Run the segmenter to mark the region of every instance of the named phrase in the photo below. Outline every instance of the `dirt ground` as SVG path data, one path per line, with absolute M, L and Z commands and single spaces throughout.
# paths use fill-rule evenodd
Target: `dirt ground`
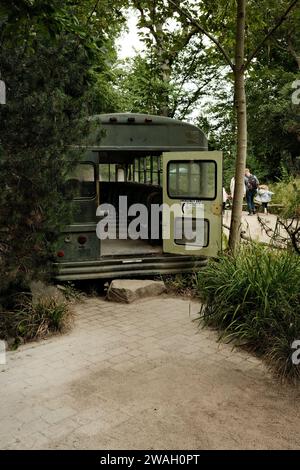
M 245 353 L 217 343 L 215 333 L 206 329 L 199 329 L 195 319 L 200 305 L 185 299 L 164 296 L 144 300 L 128 305 L 110 303 L 101 298 L 90 298 L 75 306 L 76 316 L 75 326 L 69 334 L 21 347 L 18 351 L 8 353 L 7 364 L 0 367 L 1 407 L 0 448 L 5 449 L 279 449 L 300 449 L 300 389 L 279 385 L 259 360 Z

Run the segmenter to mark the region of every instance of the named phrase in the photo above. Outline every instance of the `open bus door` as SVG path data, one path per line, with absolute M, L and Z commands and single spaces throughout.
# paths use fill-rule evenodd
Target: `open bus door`
M 221 250 L 222 240 L 222 152 L 212 151 L 192 151 L 188 152 L 163 152 L 163 222 L 163 249 L 164 253 L 216 257 Z

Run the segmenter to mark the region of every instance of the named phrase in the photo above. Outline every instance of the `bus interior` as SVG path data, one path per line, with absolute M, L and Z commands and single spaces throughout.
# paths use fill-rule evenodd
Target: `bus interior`
M 162 192 L 162 169 L 161 154 L 158 153 L 150 155 L 143 152 L 99 152 L 99 194 L 100 204 L 110 204 L 115 208 L 116 216 L 113 221 L 109 221 L 108 230 L 112 230 L 116 236 L 116 239 L 107 238 L 101 241 L 101 256 L 124 255 L 153 254 L 162 253 L 162 215 L 160 212 L 159 221 L 159 238 L 151 239 L 151 205 L 156 204 L 161 205 L 163 201 Z M 120 216 L 119 209 L 119 196 L 126 196 L 128 208 L 135 204 L 142 204 L 147 208 L 148 218 L 146 230 L 147 230 L 147 238 L 133 240 L 127 237 L 128 227 L 134 216 L 127 215 L 125 224 Z M 142 228 L 137 226 L 137 232 Z

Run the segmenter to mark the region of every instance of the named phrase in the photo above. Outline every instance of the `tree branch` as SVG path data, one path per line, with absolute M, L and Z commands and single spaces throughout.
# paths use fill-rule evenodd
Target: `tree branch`
M 156 31 L 154 27 L 154 21 L 148 20 L 147 20 L 144 9 L 143 8 L 141 5 L 140 1 L 134 1 L 134 6 L 139 10 L 141 17 L 141 18 L 144 23 L 149 29 L 156 42 L 158 42 L 158 39 Z
M 192 17 L 192 16 L 186 9 L 179 6 L 172 0 L 169 0 L 169 3 L 171 3 L 179 13 L 183 14 L 190 22 L 192 24 L 202 33 L 206 36 L 215 44 L 226 60 L 226 61 L 233 71 L 234 71 L 235 67 L 229 56 L 229 55 L 217 38 L 212 35 L 212 34 L 205 30 L 199 22 Z M 299 0 L 295 0 L 293 1 L 297 1 Z
M 184 119 L 186 115 L 189 111 L 190 106 L 194 104 L 205 89 L 209 83 L 215 79 L 218 75 L 218 71 L 216 71 L 205 79 L 189 97 L 184 96 L 180 98 L 180 94 L 182 91 L 185 80 L 181 82 L 180 87 L 177 93 L 177 97 L 174 102 L 172 110 L 172 115 L 174 115 L 177 110 L 179 106 L 183 106 L 183 108 L 180 112 L 180 119 Z M 186 75 L 186 79 L 187 77 L 189 75 Z
M 287 18 L 291 10 L 295 7 L 299 0 L 293 0 L 282 16 L 279 19 L 273 28 L 269 31 L 265 37 L 252 53 L 251 53 L 246 62 L 244 66 L 245 71 L 246 70 L 252 60 L 256 55 L 265 43 L 269 38 L 281 25 Z
M 197 102 L 197 101 L 199 98 L 203 93 L 203 89 L 211 82 L 212 78 L 211 76 L 206 82 L 206 83 L 200 85 L 195 91 L 187 100 L 185 105 L 180 114 L 182 120 L 185 119 L 186 116 L 189 111 L 191 105 L 192 105 Z
M 196 34 L 197 30 L 196 26 L 195 28 L 194 26 L 190 31 L 185 34 L 181 35 L 182 43 L 181 42 L 182 48 L 183 48 L 188 45 L 188 44 L 192 37 Z
M 87 25 L 88 25 L 93 15 L 96 11 L 98 7 L 100 0 L 97 0 L 95 5 L 94 6 L 87 19 L 86 24 Z
M 186 47 L 192 38 L 197 32 L 197 30 L 194 26 L 190 31 L 186 32 L 186 34 L 182 34 L 178 36 L 178 40 L 181 41 L 180 44 L 180 49 L 177 48 L 179 47 L 173 46 L 170 51 L 169 61 L 169 65 L 172 66 L 175 60 L 178 56 L 181 51 Z

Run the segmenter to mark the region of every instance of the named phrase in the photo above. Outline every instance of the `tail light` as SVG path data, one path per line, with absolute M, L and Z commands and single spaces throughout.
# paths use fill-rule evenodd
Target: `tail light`
M 80 245 L 84 245 L 87 241 L 87 237 L 85 236 L 81 236 L 83 235 L 79 236 L 77 240 Z
M 57 252 L 57 257 L 61 258 L 64 257 L 65 254 L 64 251 L 61 250 Z

